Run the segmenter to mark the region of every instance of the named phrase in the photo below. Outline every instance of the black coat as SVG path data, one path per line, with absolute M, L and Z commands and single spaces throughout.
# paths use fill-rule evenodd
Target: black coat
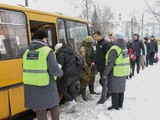
M 142 50 L 143 55 L 145 55 L 145 49 L 143 44 L 142 41 L 138 40 L 133 40 L 131 43 L 136 53 L 136 56 L 140 56 L 141 54 L 141 48 Z
M 57 55 L 57 59 L 58 63 L 62 65 L 62 69 L 64 74 L 63 75 L 58 84 L 58 86 L 65 88 L 69 86 L 74 80 L 78 80 L 79 74 L 78 67 L 77 69 L 76 63 L 76 59 L 74 51 L 70 46 L 64 45 L 58 50 L 59 51 L 55 54 Z
M 149 55 L 151 52 L 151 44 L 148 42 L 143 42 L 145 43 L 147 52 L 146 55 Z
M 95 60 L 97 69 L 99 72 L 103 72 L 105 68 L 105 56 L 108 51 L 111 47 L 111 44 L 103 38 L 102 40 L 97 42 L 96 47 L 96 56 Z
M 156 41 L 152 41 L 151 39 L 150 46 L 151 52 L 158 52 L 158 45 Z

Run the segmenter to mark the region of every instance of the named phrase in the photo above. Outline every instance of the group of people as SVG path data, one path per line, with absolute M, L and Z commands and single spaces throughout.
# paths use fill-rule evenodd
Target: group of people
M 81 68 L 78 68 L 77 64 L 76 55 L 77 54 L 72 47 L 63 43 L 57 43 L 55 46 L 55 52 L 47 46 L 47 40 L 48 37 L 46 33 L 42 31 L 36 31 L 33 35 L 33 40 L 26 51 L 23 56 L 23 79 L 24 85 L 25 103 L 25 107 L 31 109 L 35 110 L 38 120 L 47 120 L 46 110 L 50 110 L 52 120 L 59 120 L 59 103 L 61 100 L 61 104 L 68 102 L 69 103 L 67 109 L 72 111 L 77 105 L 76 97 L 81 94 L 83 100 L 87 102 L 86 92 L 87 85 L 91 94 L 99 94 L 94 89 L 95 76 L 99 71 L 100 77 L 99 82 L 102 88 L 101 96 L 97 104 L 103 104 L 111 95 L 112 105 L 107 109 L 110 110 L 114 109 L 119 110 L 119 108 L 123 107 L 124 94 L 127 75 L 128 77 L 131 74 L 132 77 L 134 74 L 134 68 L 136 62 L 137 64 L 137 73 L 139 73 L 139 69 L 141 53 L 141 48 L 145 56 L 145 48 L 142 42 L 138 40 L 138 35 L 136 34 L 133 36 L 134 40 L 130 43 L 126 44 L 123 34 L 119 33 L 113 33 L 110 37 L 110 41 L 105 40 L 102 35 L 100 31 L 95 31 L 92 36 L 86 36 L 79 49 L 79 53 L 83 61 L 83 64 Z M 147 50 L 147 55 L 150 55 L 153 51 L 148 54 L 148 48 Z M 94 42 L 96 49 L 94 49 L 93 44 Z M 151 58 L 149 64 L 152 65 Z M 134 56 L 134 60 L 131 60 L 133 56 Z M 152 46 L 147 44 L 145 45 L 147 49 L 147 45 Z M 129 54 L 132 52 L 132 55 Z
M 137 65 L 137 74 L 139 74 L 140 68 L 143 69 L 144 69 L 146 65 L 147 68 L 150 64 L 152 66 L 154 62 L 157 62 L 155 61 L 158 51 L 158 44 L 154 37 L 154 36 L 149 37 L 151 38 L 146 37 L 142 38 L 144 39 L 142 40 L 139 39 L 139 35 L 138 34 L 134 34 L 133 37 L 133 41 L 129 41 L 127 44 L 128 49 L 130 58 L 131 68 L 131 73 L 129 77 L 132 78 L 133 75 L 134 77 L 135 69 L 135 65 Z

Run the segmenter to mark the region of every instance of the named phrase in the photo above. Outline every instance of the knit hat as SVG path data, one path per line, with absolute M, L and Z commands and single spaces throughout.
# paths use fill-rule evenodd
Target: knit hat
M 57 52 L 57 50 L 61 48 L 63 45 L 63 43 L 57 43 L 55 46 L 55 52 Z
M 113 33 L 112 36 L 114 38 L 117 40 L 120 39 L 124 40 L 124 34 L 120 33 Z
M 86 42 L 93 42 L 93 38 L 91 36 L 87 36 L 84 40 Z

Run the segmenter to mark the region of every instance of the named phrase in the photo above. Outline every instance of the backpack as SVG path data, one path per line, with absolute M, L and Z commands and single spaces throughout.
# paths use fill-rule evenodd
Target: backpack
M 81 55 L 76 53 L 75 55 L 76 59 L 76 64 L 79 70 L 81 70 L 84 64 L 84 61 Z

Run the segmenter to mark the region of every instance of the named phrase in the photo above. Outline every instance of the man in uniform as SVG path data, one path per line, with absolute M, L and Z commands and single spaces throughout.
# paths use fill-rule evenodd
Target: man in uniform
M 81 47 L 80 49 L 80 53 L 83 58 L 84 62 L 84 64 L 80 72 L 80 77 L 81 87 L 81 91 L 82 97 L 84 101 L 88 101 L 87 100 L 85 92 L 86 94 L 86 88 L 89 84 L 89 89 L 91 94 L 97 94 L 94 90 L 95 72 L 96 74 L 95 68 L 95 64 L 94 62 L 95 56 L 92 44 L 93 44 L 93 38 L 91 36 L 87 36 L 83 42 Z

